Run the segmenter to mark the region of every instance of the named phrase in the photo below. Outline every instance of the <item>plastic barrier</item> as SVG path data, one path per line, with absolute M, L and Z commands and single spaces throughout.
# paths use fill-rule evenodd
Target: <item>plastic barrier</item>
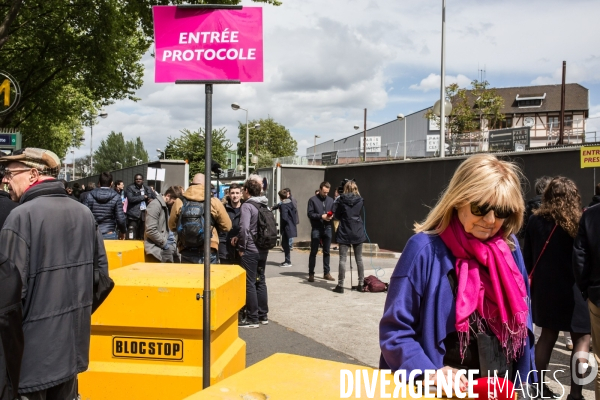
M 142 241 L 126 240 L 105 240 L 104 243 L 109 266 L 109 270 L 112 270 L 145 261 L 144 242 Z
M 107 300 L 92 317 L 92 332 L 89 370 L 79 375 L 79 391 L 83 400 L 114 399 L 182 399 L 202 389 L 202 315 L 203 265 L 139 263 L 111 271 L 116 286 Z M 211 385 L 245 368 L 245 342 L 238 337 L 238 311 L 245 303 L 245 272 L 238 266 L 215 265 L 211 270 Z

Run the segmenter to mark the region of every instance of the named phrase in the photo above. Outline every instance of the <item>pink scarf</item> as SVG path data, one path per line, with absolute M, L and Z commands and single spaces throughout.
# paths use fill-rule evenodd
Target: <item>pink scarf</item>
M 486 241 L 482 241 L 465 232 L 459 218 L 455 215 L 447 229 L 441 233 L 440 237 L 456 258 L 455 270 L 458 282 L 456 300 L 456 329 L 460 339 L 461 356 L 464 357 L 470 334 L 469 317 L 477 310 L 477 317 L 482 319 L 499 340 L 508 360 L 514 360 L 522 353 L 527 339 L 527 322 L 528 312 L 527 291 L 523 277 L 516 264 L 509 247 L 502 237 L 502 230 Z

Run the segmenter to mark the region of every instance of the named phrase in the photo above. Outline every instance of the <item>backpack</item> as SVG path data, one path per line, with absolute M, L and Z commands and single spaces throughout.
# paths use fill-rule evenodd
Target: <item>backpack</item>
M 388 284 L 383 282 L 376 277 L 372 275 L 369 276 L 365 278 L 364 279 L 364 291 L 367 292 L 386 292 L 388 288 Z
M 204 206 L 203 202 L 189 201 L 185 198 L 182 198 L 183 205 L 180 210 L 177 227 L 177 239 L 179 247 L 187 249 L 194 248 L 203 249 L 205 237 L 204 226 Z M 211 220 L 211 229 L 213 224 Z M 211 237 L 212 235 L 212 228 L 211 230 Z
M 275 247 L 278 236 L 277 228 L 275 218 L 271 210 L 265 205 L 254 202 L 248 202 L 257 208 L 258 212 L 257 229 L 257 233 L 253 236 L 253 240 L 258 249 L 271 249 Z

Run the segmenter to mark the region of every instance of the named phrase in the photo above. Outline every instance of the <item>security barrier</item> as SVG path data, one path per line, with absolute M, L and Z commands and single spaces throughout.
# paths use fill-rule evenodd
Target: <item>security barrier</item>
M 277 353 L 235 375 L 189 397 L 185 400 L 226 399 L 246 399 L 250 400 L 267 399 L 273 400 L 316 399 L 340 399 L 340 371 L 344 369 L 352 371 L 363 368 L 371 374 L 373 370 L 367 367 L 287 354 Z M 375 398 L 379 398 L 379 387 L 377 387 Z M 363 391 L 362 398 L 368 398 Z
M 105 240 L 104 243 L 109 266 L 109 270 L 112 270 L 145 261 L 144 242 L 142 241 L 126 240 Z
M 79 375 L 79 390 L 83 400 L 116 399 L 182 399 L 202 389 L 202 319 L 203 265 L 139 263 L 110 271 L 116 287 L 106 301 L 92 317 L 92 332 L 89 370 Z M 238 266 L 215 265 L 211 269 L 211 385 L 245 368 L 245 342 L 238 337 L 238 311 L 245 303 L 245 272 Z

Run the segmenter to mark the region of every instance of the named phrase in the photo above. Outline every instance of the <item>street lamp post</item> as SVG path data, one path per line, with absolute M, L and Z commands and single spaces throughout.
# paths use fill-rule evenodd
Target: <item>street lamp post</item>
M 407 154 L 407 136 L 406 123 L 406 119 L 404 115 L 402 114 L 398 114 L 397 119 L 400 120 L 404 120 L 404 151 L 403 160 L 406 160 Z
M 232 109 L 237 111 L 238 110 L 244 110 L 246 113 L 246 150 L 245 159 L 246 163 L 245 167 L 246 173 L 245 178 L 247 179 L 249 175 L 249 158 L 248 160 L 249 154 L 249 137 L 248 116 L 248 110 L 241 107 L 236 103 L 232 103 L 231 106 Z
M 318 135 L 314 135 L 314 139 L 313 156 L 313 165 L 315 164 L 316 152 L 316 139 L 321 137 Z
M 441 158 L 445 157 L 445 89 L 445 18 L 446 0 L 442 0 L 442 29 L 441 60 L 441 76 L 440 99 L 440 156 Z
M 108 114 L 103 110 L 100 110 L 100 113 L 97 115 L 88 114 L 89 119 L 90 123 L 90 173 L 91 175 L 93 171 L 92 167 L 93 163 L 93 129 L 94 121 L 96 117 L 100 117 L 103 119 L 107 118 Z
M 72 169 L 73 173 L 72 176 L 72 180 L 75 180 L 75 157 L 74 155 L 75 151 L 73 150 L 71 150 L 72 156 Z

